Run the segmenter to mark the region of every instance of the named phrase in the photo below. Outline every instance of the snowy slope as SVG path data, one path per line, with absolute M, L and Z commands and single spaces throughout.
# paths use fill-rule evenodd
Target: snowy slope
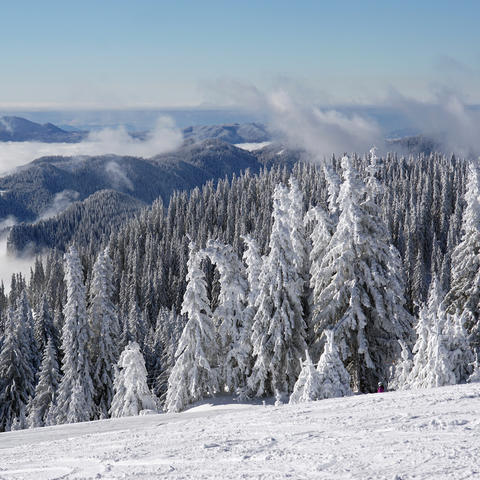
M 237 405 L 200 406 L 180 414 L 165 414 L 109 420 L 0 434 L 0 479 L 112 478 L 231 479 L 398 479 L 480 479 L 480 383 L 435 389 L 364 395 L 291 406 Z

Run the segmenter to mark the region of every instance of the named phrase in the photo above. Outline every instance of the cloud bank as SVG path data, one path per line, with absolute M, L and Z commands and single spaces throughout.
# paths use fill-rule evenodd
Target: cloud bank
M 450 82 L 454 89 L 439 85 L 432 85 L 424 100 L 409 97 L 391 89 L 372 105 L 351 103 L 347 105 L 323 107 L 318 104 L 317 98 L 329 99 L 329 95 L 324 92 L 320 95 L 296 82 L 284 82 L 269 91 L 264 91 L 251 84 L 225 79 L 207 86 L 207 92 L 214 102 L 222 102 L 228 105 L 267 115 L 269 124 L 290 146 L 303 148 L 316 158 L 329 157 L 332 153 L 339 154 L 354 152 L 366 153 L 373 144 L 383 149 L 385 138 L 397 129 L 407 132 L 417 132 L 435 140 L 445 153 L 454 152 L 460 156 L 473 157 L 480 155 L 480 108 L 468 104 L 468 95 L 463 95 L 465 82 L 455 81 Z M 462 69 L 462 76 L 469 74 Z
M 468 105 L 458 92 L 442 89 L 435 92 L 433 101 L 423 102 L 402 95 L 397 92 L 392 92 L 387 101 L 394 108 L 402 112 L 416 129 L 423 134 L 434 139 L 448 152 L 452 152 L 465 157 L 477 157 L 480 153 L 480 108 Z
M 5 174 L 19 166 L 24 165 L 39 157 L 52 155 L 69 156 L 115 154 L 148 158 L 161 153 L 174 150 L 179 147 L 183 139 L 182 133 L 168 117 L 163 117 L 158 120 L 154 129 L 146 135 L 144 139 L 134 138 L 128 134 L 125 128 L 107 129 L 91 133 L 84 141 L 77 143 L 6 142 L 0 142 L 0 174 Z

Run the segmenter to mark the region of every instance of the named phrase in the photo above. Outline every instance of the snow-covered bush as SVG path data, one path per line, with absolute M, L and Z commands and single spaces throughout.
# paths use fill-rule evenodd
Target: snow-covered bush
M 314 401 L 318 399 L 319 397 L 321 385 L 320 383 L 321 377 L 310 358 L 308 351 L 305 352 L 306 357 L 302 364 L 302 369 L 293 391 L 290 397 L 289 403 L 292 404 Z
M 324 350 L 318 363 L 317 370 L 320 376 L 319 382 L 320 386 L 318 399 L 339 397 L 352 395 L 352 391 L 350 385 L 351 378 L 342 361 L 334 338 L 334 330 L 325 330 L 326 341 Z
M 473 367 L 473 371 L 471 375 L 469 376 L 468 381 L 470 383 L 475 383 L 480 382 L 480 362 L 478 357 L 478 353 L 476 353 L 475 356 L 475 360 L 472 365 Z
M 425 388 L 456 384 L 467 380 L 470 364 L 472 360 L 472 356 L 463 324 L 463 317 L 459 315 L 450 315 L 446 313 L 443 302 L 443 293 L 438 280 L 434 277 L 430 289 L 427 304 L 421 308 L 416 328 L 417 339 L 413 349 L 414 356 L 411 370 L 403 386 L 405 388 Z
M 147 373 L 143 356 L 139 346 L 136 342 L 130 342 L 123 351 L 118 362 L 114 380 L 114 395 L 110 411 L 111 417 L 118 417 L 139 415 L 142 410 L 156 410 L 156 400 L 154 396 L 150 391 L 147 384 Z

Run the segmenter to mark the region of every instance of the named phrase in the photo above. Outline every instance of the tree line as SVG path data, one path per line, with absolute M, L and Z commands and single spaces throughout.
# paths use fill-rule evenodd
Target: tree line
M 226 393 L 242 397 L 273 396 L 282 402 L 307 385 L 318 361 L 316 385 L 307 398 L 325 398 L 325 392 L 374 391 L 378 380 L 399 388 L 464 382 L 473 377 L 479 366 L 474 357 L 479 344 L 478 307 L 479 178 L 476 167 L 452 156 L 378 157 L 373 149 L 370 155 L 334 158 L 322 164 L 297 163 L 293 169 L 277 168 L 208 183 L 203 188 L 174 194 L 166 207 L 160 200 L 115 232 L 104 243 L 72 246 L 64 255 L 52 250 L 44 261 L 36 260 L 28 282 L 19 274 L 13 276 L 9 294 L 0 288 L 0 407 L 3 430 L 94 419 L 151 408 L 154 403 L 174 412 L 207 395 Z M 144 371 L 144 383 L 132 385 L 133 379 L 141 379 Z M 128 365 L 135 365 L 135 376 L 127 372 Z

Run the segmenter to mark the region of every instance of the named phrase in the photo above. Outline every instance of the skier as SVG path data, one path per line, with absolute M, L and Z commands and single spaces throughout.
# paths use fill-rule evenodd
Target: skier
M 385 392 L 385 388 L 384 387 L 383 382 L 378 382 L 378 386 L 377 393 L 383 393 Z

